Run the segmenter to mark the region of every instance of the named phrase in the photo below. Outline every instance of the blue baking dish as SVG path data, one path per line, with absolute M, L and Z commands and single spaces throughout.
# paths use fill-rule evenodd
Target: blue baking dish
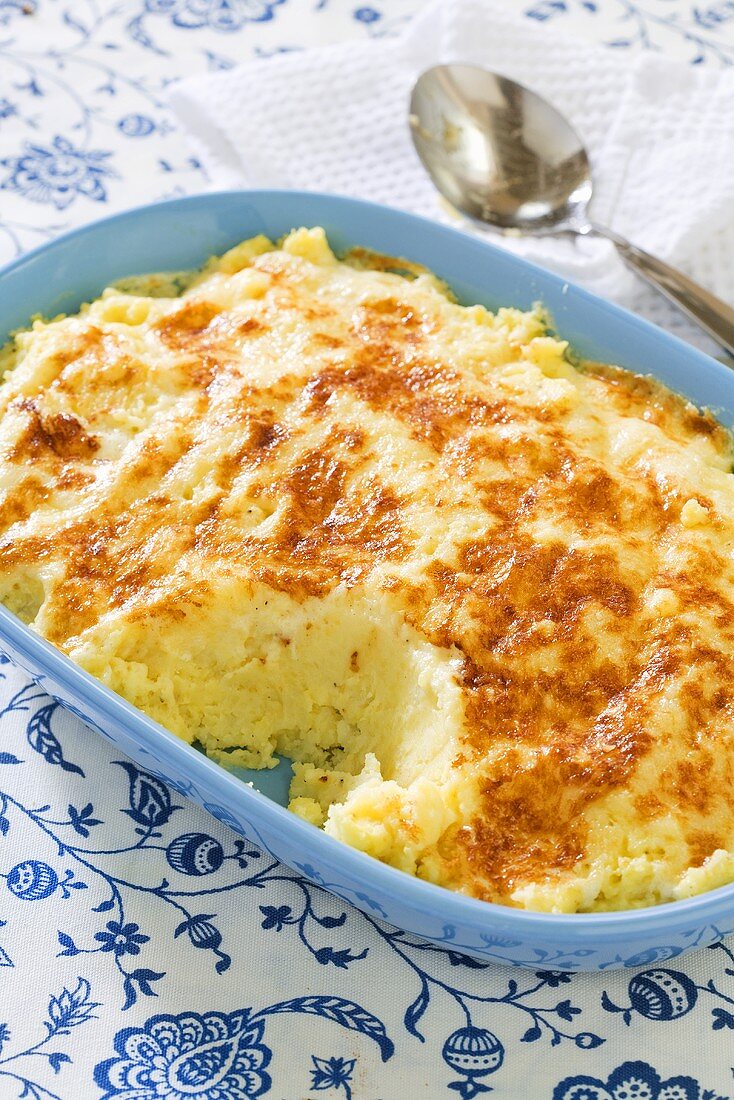
M 47 316 L 74 309 L 125 275 L 190 268 L 257 232 L 276 238 L 296 226 L 324 225 L 336 251 L 359 245 L 423 263 L 448 282 L 461 301 L 526 308 L 542 300 L 560 333 L 582 355 L 652 374 L 699 405 L 712 408 L 727 426 L 734 424 L 734 372 L 637 317 L 487 243 L 411 215 L 348 198 L 297 192 L 254 191 L 203 194 L 131 210 L 74 231 L 14 261 L 0 272 L 0 339 L 38 313 Z M 370 914 L 446 947 L 507 965 L 582 970 L 649 964 L 713 942 L 734 929 L 734 884 L 689 900 L 621 913 L 581 915 L 545 915 L 484 903 L 414 879 L 336 841 L 284 809 L 289 768 L 286 762 L 273 772 L 228 772 L 190 747 L 89 676 L 5 609 L 0 607 L 0 648 L 53 696 L 129 756 L 279 860 Z

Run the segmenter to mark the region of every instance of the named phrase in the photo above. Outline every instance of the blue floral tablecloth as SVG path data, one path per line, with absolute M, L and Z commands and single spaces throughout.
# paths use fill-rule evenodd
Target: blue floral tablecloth
M 636 969 L 592 975 L 556 972 L 551 958 L 538 957 L 536 970 L 509 971 L 430 946 L 344 905 L 252 848 L 242 838 L 118 754 L 7 663 L 0 664 L 0 1100 L 24 1096 L 33 1100 L 231 1100 L 268 1095 L 281 1100 L 419 1100 L 491 1092 L 508 1100 L 712 1100 L 734 1096 L 734 945 L 723 943 L 683 959 L 644 958 Z M 24 0 L 0 0 L 0 261 L 10 258 L 72 226 L 122 207 L 206 188 L 207 180 L 164 106 L 165 86 L 182 75 L 344 38 L 393 34 L 419 6 L 415 0 Z M 657 49 L 697 65 L 734 64 L 734 0 L 512 0 L 528 19 L 561 27 L 618 50 Z

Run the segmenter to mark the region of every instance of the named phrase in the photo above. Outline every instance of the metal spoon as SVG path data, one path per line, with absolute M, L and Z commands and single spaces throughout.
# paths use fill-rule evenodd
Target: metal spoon
M 472 65 L 438 65 L 423 73 L 412 90 L 409 120 L 415 149 L 438 191 L 454 206 L 470 216 L 494 227 L 526 234 L 553 236 L 596 236 L 611 240 L 627 265 L 681 309 L 727 351 L 734 356 L 734 309 L 679 271 L 589 219 L 588 206 L 593 191 L 589 159 L 579 136 L 559 112 L 536 94 L 513 81 Z

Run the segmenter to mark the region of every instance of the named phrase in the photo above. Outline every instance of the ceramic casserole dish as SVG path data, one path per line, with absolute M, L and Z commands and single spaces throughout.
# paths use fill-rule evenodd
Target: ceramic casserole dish
M 262 233 L 275 240 L 297 226 L 323 226 L 337 253 L 357 245 L 424 264 L 447 282 L 461 302 L 528 309 L 539 300 L 547 308 L 558 331 L 580 355 L 652 375 L 700 406 L 711 408 L 726 426 L 734 425 L 734 374 L 726 367 L 631 314 L 485 242 L 407 214 L 352 199 L 310 193 L 256 191 L 205 194 L 156 204 L 120 214 L 66 234 L 6 266 L 0 273 L 0 338 L 26 324 L 32 315 L 50 316 L 75 310 L 122 276 L 196 267 L 244 239 Z M 314 882 L 372 915 L 434 942 L 483 959 L 516 966 L 585 970 L 648 964 L 712 942 L 734 930 L 734 885 L 659 907 L 612 913 L 551 915 L 493 905 L 436 887 L 393 869 L 333 839 L 285 810 L 290 769 L 286 761 L 272 772 L 227 771 L 158 725 L 89 675 L 0 606 L 0 649 L 58 700 L 145 769 L 169 783 L 247 839 Z

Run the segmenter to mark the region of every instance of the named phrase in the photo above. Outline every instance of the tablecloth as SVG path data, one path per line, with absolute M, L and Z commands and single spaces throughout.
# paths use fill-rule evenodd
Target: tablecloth
M 508 1100 L 711 1100 L 734 1096 L 734 943 L 728 940 L 679 959 L 666 955 L 626 960 L 632 968 L 591 975 L 554 970 L 552 957 L 539 957 L 535 969 L 509 970 L 424 943 L 344 904 L 259 852 L 235 832 L 123 757 L 0 656 L 0 1099 L 234 1100 L 265 1095 L 282 1100 L 412 1100 L 491 1093 Z M 77 0 L 0 0 L 0 259 L 7 259 L 83 221 L 144 201 L 204 189 L 208 183 L 164 105 L 165 87 L 181 75 L 233 65 L 239 60 L 346 38 L 394 34 L 420 5 L 412 0 Z M 523 16 L 622 50 L 657 49 L 699 65 L 734 64 L 734 0 L 512 0 Z M 466 1044 L 481 1054 L 467 1070 Z

